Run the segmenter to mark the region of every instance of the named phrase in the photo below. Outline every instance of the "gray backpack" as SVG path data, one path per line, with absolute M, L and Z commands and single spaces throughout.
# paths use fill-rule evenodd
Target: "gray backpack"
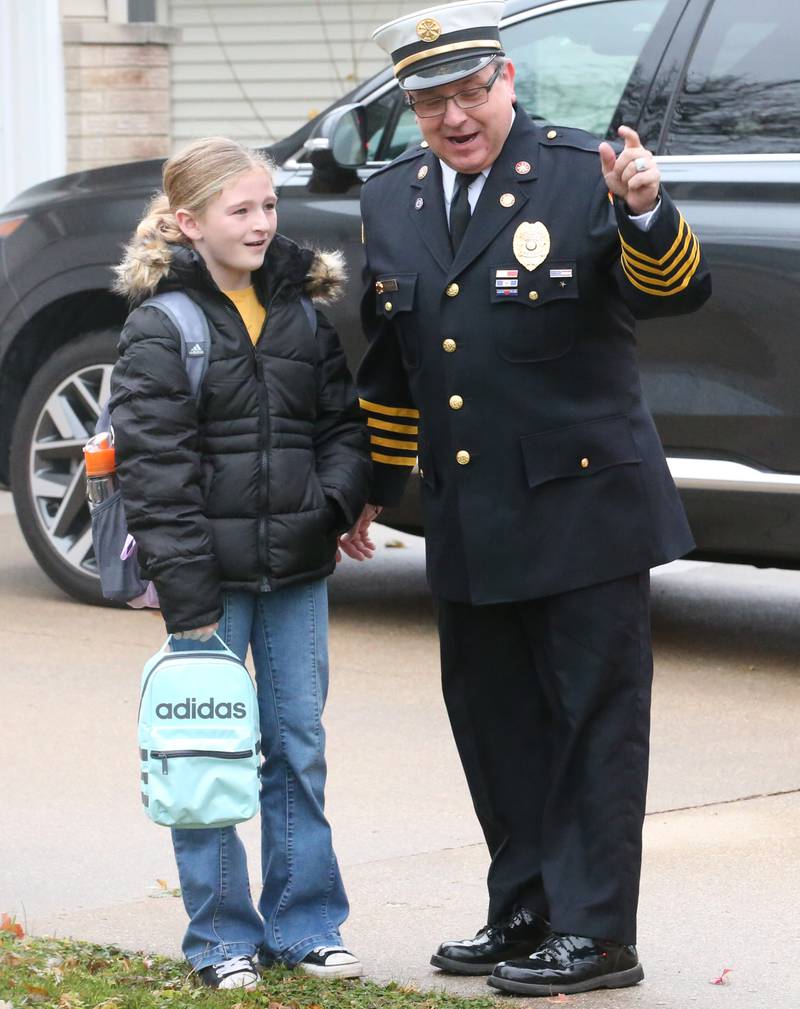
M 157 605 L 157 598 L 153 585 L 141 578 L 134 539 L 128 532 L 121 492 L 118 487 L 109 497 L 96 505 L 91 512 L 92 539 L 103 597 L 125 603 L 145 597 L 139 605 Z M 199 399 L 203 380 L 207 371 L 210 346 L 210 333 L 207 318 L 199 306 L 183 292 L 175 291 L 155 295 L 143 302 L 140 307 L 151 306 L 162 312 L 170 319 L 180 335 L 182 357 L 195 401 Z M 105 403 L 97 422 L 95 432 L 109 431 L 113 437 L 108 403 Z M 300 300 L 312 331 L 316 334 L 316 314 L 310 299 L 303 295 Z

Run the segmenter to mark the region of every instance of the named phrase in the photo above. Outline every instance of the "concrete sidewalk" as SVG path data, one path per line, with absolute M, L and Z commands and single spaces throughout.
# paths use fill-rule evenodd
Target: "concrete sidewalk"
M 588 1007 L 796 1009 L 800 993 L 794 960 L 800 944 L 800 782 L 797 715 L 800 692 L 798 609 L 800 574 L 679 563 L 660 570 L 653 581 L 657 659 L 651 784 L 640 919 L 640 951 L 648 979 L 636 989 L 578 997 Z M 3 611 L 0 729 L 5 754 L 0 839 L 0 910 L 15 914 L 29 932 L 68 935 L 178 956 L 185 915 L 179 898 L 159 896 L 158 878 L 177 886 L 168 833 L 145 820 L 139 804 L 135 722 L 141 664 L 163 641 L 163 623 L 153 614 L 83 607 L 63 597 L 36 567 L 0 494 L 0 595 Z M 427 964 L 441 938 L 472 934 L 484 919 L 486 856 L 457 761 L 439 691 L 437 643 L 417 539 L 385 532 L 378 559 L 370 565 L 347 564 L 332 579 L 332 686 L 327 715 L 329 770 L 328 809 L 352 907 L 344 938 L 364 960 L 369 978 L 478 995 L 488 992 L 482 980 L 444 977 Z M 242 827 L 254 879 L 258 873 L 257 825 Z M 729 985 L 711 985 L 725 967 L 732 968 Z M 514 1006 L 541 1005 L 539 1000 L 517 999 Z

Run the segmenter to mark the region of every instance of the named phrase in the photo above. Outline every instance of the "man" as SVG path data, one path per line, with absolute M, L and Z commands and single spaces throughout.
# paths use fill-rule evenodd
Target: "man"
M 620 127 L 621 153 L 579 130 L 535 125 L 515 99 L 513 65 L 503 57 L 498 29 L 503 3 L 471 2 L 433 7 L 396 20 L 376 30 L 417 117 L 425 141 L 370 178 L 362 195 L 367 289 L 361 310 L 370 345 L 359 371 L 359 388 L 372 439 L 374 475 L 372 500 L 342 546 L 353 557 L 370 556 L 369 523 L 383 507 L 397 502 L 418 456 L 422 482 L 429 582 L 438 604 L 444 694 L 452 729 L 490 854 L 488 924 L 472 939 L 443 942 L 431 963 L 455 973 L 486 974 L 495 988 L 535 995 L 632 985 L 644 976 L 634 947 L 648 758 L 650 689 L 649 568 L 689 552 L 693 543 L 651 416 L 642 398 L 635 354 L 634 319 L 691 312 L 709 297 L 710 281 L 696 237 L 660 186 L 660 171 L 632 128 Z

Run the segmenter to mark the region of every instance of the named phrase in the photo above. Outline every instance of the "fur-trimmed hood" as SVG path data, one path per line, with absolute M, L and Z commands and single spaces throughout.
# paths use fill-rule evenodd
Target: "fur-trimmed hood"
M 116 277 L 113 290 L 123 295 L 135 306 L 159 290 L 188 287 L 215 285 L 202 257 L 192 248 L 176 244 L 168 244 L 157 238 L 135 236 L 124 252 L 122 261 L 114 270 Z M 325 305 L 335 302 L 342 296 L 347 278 L 347 271 L 343 253 L 337 250 L 328 251 L 303 248 L 284 236 L 276 234 L 270 244 L 262 267 L 253 273 L 254 284 L 261 293 L 267 296 L 280 284 L 287 283 L 298 287 L 315 302 Z

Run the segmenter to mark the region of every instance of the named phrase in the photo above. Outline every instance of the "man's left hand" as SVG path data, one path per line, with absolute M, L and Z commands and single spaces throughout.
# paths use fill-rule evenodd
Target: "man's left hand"
M 638 216 L 654 209 L 658 199 L 661 175 L 652 153 L 642 146 L 638 133 L 630 127 L 620 126 L 617 133 L 624 141 L 625 145 L 618 157 L 610 144 L 606 142 L 599 144 L 599 151 L 603 175 L 610 192 L 625 201 L 632 216 Z

